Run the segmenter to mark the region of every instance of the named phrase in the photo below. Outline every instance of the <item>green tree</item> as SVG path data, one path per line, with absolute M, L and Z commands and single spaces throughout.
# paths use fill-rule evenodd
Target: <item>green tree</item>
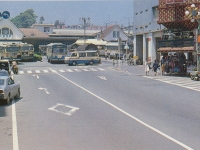
M 12 22 L 19 28 L 28 28 L 32 26 L 32 25 L 36 23 L 36 18 L 38 17 L 34 14 L 34 10 L 33 9 L 29 9 L 27 10 L 19 15 L 11 19 Z
M 44 21 L 45 20 L 43 16 L 41 16 L 39 20 L 39 21 L 41 25 Z

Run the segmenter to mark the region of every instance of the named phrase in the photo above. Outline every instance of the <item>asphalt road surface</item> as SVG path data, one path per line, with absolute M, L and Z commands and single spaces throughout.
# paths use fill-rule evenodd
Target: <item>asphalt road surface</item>
M 123 66 L 112 66 L 112 61 L 107 61 L 103 60 L 102 64 L 91 66 L 68 66 L 65 64 L 49 64 L 44 57 L 42 62 L 24 62 L 19 64 L 19 75 L 13 75 L 15 82 L 20 82 L 21 88 L 21 98 L 18 100 L 13 100 L 11 105 L 8 106 L 4 104 L 0 104 L 0 149 L 5 150 L 78 150 L 84 149 L 99 150 L 168 150 L 200 149 L 200 91 L 200 82 L 196 82 L 184 77 L 162 76 L 144 76 L 144 66 L 128 66 L 124 64 Z

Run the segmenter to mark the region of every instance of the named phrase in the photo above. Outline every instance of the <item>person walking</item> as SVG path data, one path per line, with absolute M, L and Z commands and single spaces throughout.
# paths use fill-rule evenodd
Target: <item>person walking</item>
M 148 58 L 146 58 L 145 63 L 145 71 L 147 76 L 149 76 L 149 70 L 150 68 L 149 67 Z
M 158 60 L 154 60 L 153 66 L 153 70 L 155 74 L 156 77 L 157 74 L 157 70 L 159 66 L 158 62 L 156 61 Z
M 164 55 L 161 60 L 161 67 L 162 75 L 164 75 L 165 67 L 165 63 L 166 59 L 165 61 Z

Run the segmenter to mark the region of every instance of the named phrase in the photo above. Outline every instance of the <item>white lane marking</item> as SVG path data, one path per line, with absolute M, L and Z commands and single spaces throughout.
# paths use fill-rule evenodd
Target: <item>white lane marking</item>
M 158 79 L 150 77 L 144 76 L 142 77 L 148 78 L 153 80 L 157 80 L 158 81 L 163 82 L 174 85 L 189 89 L 196 91 L 200 91 L 200 89 L 197 88 L 192 86 L 187 86 L 189 85 L 184 84 L 184 80 L 183 82 L 171 82 L 171 79 L 170 81 Z
M 80 72 L 82 71 L 78 69 L 74 69 L 75 71 Z
M 32 71 L 28 70 L 27 73 L 32 73 Z
M 84 71 L 90 71 L 87 69 L 81 69 Z
M 19 74 L 24 74 L 24 72 L 23 71 L 19 71 L 18 70 Z
M 106 69 L 104 69 L 100 68 L 96 68 L 102 71 Z
M 61 72 L 66 72 L 63 70 L 58 70 Z
M 56 112 L 62 114 L 70 116 L 78 110 L 79 110 L 79 108 L 71 106 L 58 103 L 56 105 L 50 108 L 47 109 L 50 110 L 51 110 Z M 58 106 L 62 106 L 68 108 L 72 109 L 71 110 L 67 112 L 60 111 L 56 109 Z
M 188 150 L 193 150 L 192 148 L 175 139 L 161 131 L 151 126 L 139 119 L 130 114 L 123 110 L 113 104 L 109 102 L 97 95 L 86 89 L 74 82 L 70 80 L 64 76 L 56 72 L 56 74 L 60 76 L 69 82 L 80 88 L 85 91 L 97 98 L 102 101 L 114 108 L 124 114 L 136 121 L 150 129 L 159 134 L 175 143 Z
M 99 71 L 97 69 L 91 68 L 89 69 L 93 71 Z
M 51 94 L 46 90 L 48 89 L 44 88 L 41 87 L 37 89 L 43 90 L 47 93 L 45 94 Z
M 74 72 L 70 69 L 67 69 L 68 72 Z
M 15 101 L 13 99 L 12 104 L 12 127 L 13 131 L 12 129 L 13 133 L 12 131 L 13 139 L 13 150 L 19 150 L 18 139 L 17 126 L 16 111 L 15 105 Z
M 33 76 L 36 76 L 39 80 L 39 76 L 34 74 Z
M 46 70 L 42 70 L 46 73 L 50 72 L 47 70 Z
M 40 70 L 35 70 L 36 73 L 40 73 Z
M 105 76 L 97 76 L 100 78 L 104 80 L 107 80 Z

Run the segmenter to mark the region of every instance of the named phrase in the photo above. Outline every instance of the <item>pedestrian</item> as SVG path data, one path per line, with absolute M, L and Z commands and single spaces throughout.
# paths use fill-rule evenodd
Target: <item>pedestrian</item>
M 107 51 L 105 51 L 105 60 L 107 60 L 108 54 L 107 56 Z
M 150 76 L 149 75 L 149 71 L 150 67 L 149 68 L 148 58 L 146 58 L 145 63 L 145 69 L 146 75 Z
M 153 70 L 155 74 L 156 77 L 157 74 L 157 70 L 159 66 L 158 62 L 156 61 L 158 60 L 154 60 L 153 66 Z
M 165 68 L 165 64 L 166 60 L 165 61 L 164 55 L 161 60 L 161 67 L 162 75 L 164 75 Z

